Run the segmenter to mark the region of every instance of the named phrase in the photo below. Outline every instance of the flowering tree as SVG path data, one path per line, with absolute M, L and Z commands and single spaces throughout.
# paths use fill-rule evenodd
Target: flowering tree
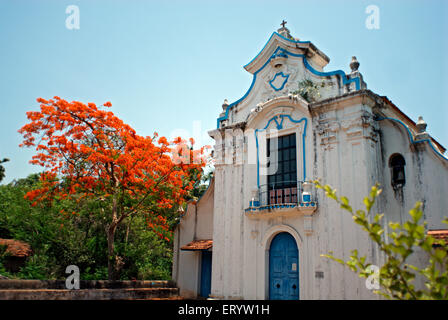
M 99 107 L 92 103 L 68 102 L 58 97 L 49 100 L 37 99 L 40 104 L 40 111 L 27 112 L 27 118 L 31 121 L 19 130 L 24 139 L 20 146 L 35 147 L 36 153 L 29 162 L 46 168 L 41 175 L 41 188 L 28 192 L 25 197 L 34 204 L 51 202 L 55 199 L 73 199 L 79 202 L 87 200 L 99 201 L 105 215 L 108 246 L 108 276 L 111 281 L 116 277 L 116 259 L 114 247 L 114 237 L 118 226 L 128 217 L 139 214 L 149 215 L 148 225 L 162 231 L 167 230 L 165 217 L 155 214 L 163 209 L 181 206 L 204 166 L 203 149 L 194 151 L 180 137 L 171 142 L 164 137 L 158 138 L 157 132 L 151 137 L 138 136 L 132 128 L 105 108 L 111 107 L 110 101 Z M 191 145 L 195 142 L 190 138 Z

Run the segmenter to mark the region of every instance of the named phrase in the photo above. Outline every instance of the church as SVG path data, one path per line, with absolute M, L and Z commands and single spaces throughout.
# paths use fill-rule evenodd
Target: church
M 312 182 L 317 179 L 337 189 L 338 194 L 346 196 L 354 208 L 365 208 L 362 201 L 376 182 L 383 190 L 372 211 L 384 213 L 384 223 L 405 222 L 416 201 L 422 201 L 427 231 L 447 229 L 441 222 L 448 206 L 448 159 L 444 154 L 446 149 L 428 134 L 423 116 L 414 121 L 389 99 L 369 90 L 359 70 L 360 64 L 354 56 L 350 61 L 350 72 L 324 70 L 330 59 L 312 43 L 293 37 L 283 21 L 282 27 L 273 33 L 259 53 L 243 68 L 254 77 L 245 95 L 233 103 L 224 101 L 215 129 L 208 132 L 214 140 L 214 176 L 207 190 L 199 200 L 190 202 L 175 231 L 172 275 L 183 297 L 217 299 L 380 299 L 366 285 L 366 281 L 337 263 L 320 255 L 332 252 L 335 257 L 347 260 L 353 248 L 378 267 L 384 258 L 365 233 L 335 201 L 326 197 L 323 191 L 315 188 Z M 415 254 L 412 263 L 425 263 L 426 256 Z

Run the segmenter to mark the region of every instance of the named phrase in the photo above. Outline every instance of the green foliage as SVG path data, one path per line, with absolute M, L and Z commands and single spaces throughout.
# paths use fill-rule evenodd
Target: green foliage
M 36 254 L 27 259 L 25 266 L 21 268 L 21 269 L 18 273 L 14 275 L 14 277 L 24 279 L 35 279 L 44 280 L 48 278 L 47 267 L 50 262 L 50 257 L 46 255 Z
M 402 224 L 393 222 L 389 223 L 390 231 L 380 223 L 384 214 L 375 214 L 372 218 L 370 214 L 376 199 L 381 193 L 378 185 L 372 187 L 369 196 L 364 198 L 365 210 L 353 210 L 346 197 L 338 197 L 335 190 L 328 185 L 322 186 L 319 181 L 315 181 L 316 187 L 325 191 L 326 196 L 335 200 L 343 209 L 351 214 L 354 221 L 368 234 L 370 238 L 378 247 L 385 257 L 385 264 L 380 267 L 379 274 L 380 289 L 373 292 L 390 299 L 439 299 L 448 300 L 448 267 L 447 244 L 440 240 L 437 247 L 432 246 L 437 241 L 433 237 L 425 234 L 425 223 L 421 222 L 423 216 L 422 203 L 418 201 L 414 208 L 409 211 L 410 219 Z M 367 262 L 366 256 L 359 256 L 357 250 L 353 250 L 348 261 L 344 261 L 335 257 L 331 254 L 322 255 L 350 268 L 353 272 L 357 273 L 360 277 L 367 278 L 372 275 L 371 268 L 372 264 Z M 429 258 L 427 266 L 421 268 L 408 264 L 409 257 L 417 251 L 426 253 Z M 418 277 L 424 280 L 425 288 L 417 288 L 413 282 Z M 448 220 L 446 217 L 442 222 L 448 224 Z
M 39 175 L 35 174 L 9 184 L 0 186 L 0 238 L 10 238 L 27 242 L 32 247 L 33 255 L 27 259 L 25 266 L 17 273 L 13 274 L 6 271 L 2 262 L 2 255 L 0 251 L 0 274 L 9 278 L 36 279 L 62 279 L 66 277 L 65 268 L 69 265 L 77 265 L 80 269 L 82 279 L 91 280 L 107 279 L 107 241 L 104 229 L 107 222 L 104 208 L 107 204 L 100 201 L 82 201 L 54 199 L 52 203 L 34 206 L 24 199 L 24 195 L 29 191 L 39 187 Z M 126 220 L 117 230 L 116 237 L 116 253 L 121 262 L 121 279 L 169 279 L 171 274 L 172 246 L 170 242 L 160 238 L 153 229 L 148 228 L 146 217 L 142 216 Z M 177 213 L 174 208 L 162 214 L 168 218 L 168 225 L 173 229 L 176 224 Z
M 171 244 L 161 239 L 145 226 L 142 218 L 136 216 L 130 222 L 129 237 L 134 240 L 131 242 L 122 241 L 117 248 L 124 258 L 124 265 L 122 275 L 130 279 L 139 279 L 166 280 L 170 279 L 171 272 L 172 250 Z
M 2 181 L 5 176 L 5 170 L 3 166 L 1 164 L 9 161 L 9 159 L 5 158 L 2 160 L 0 160 L 0 182 Z
M 321 88 L 325 87 L 325 83 L 323 82 L 319 85 L 313 82 L 312 80 L 308 79 L 304 79 L 298 83 L 298 89 L 295 91 L 291 93 L 296 94 L 298 94 L 305 100 L 310 103 L 313 102 L 317 101 L 321 96 L 320 92 L 320 88 Z
M 208 186 L 211 181 L 213 177 L 214 171 L 210 170 L 206 172 L 203 168 L 199 169 L 194 168 L 193 171 L 195 176 L 196 175 L 200 174 L 201 178 L 196 180 L 193 186 L 193 188 L 185 198 L 186 201 L 194 200 L 198 200 L 205 192 L 207 190 Z

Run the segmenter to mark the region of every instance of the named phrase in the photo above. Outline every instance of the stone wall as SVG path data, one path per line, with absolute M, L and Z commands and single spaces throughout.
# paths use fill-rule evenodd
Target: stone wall
M 105 281 L 101 280 L 97 281 L 80 281 L 80 289 L 76 290 L 69 290 L 65 289 L 65 280 L 0 280 L 0 300 L 119 300 L 142 299 L 177 299 L 179 291 L 174 282 L 170 281 Z

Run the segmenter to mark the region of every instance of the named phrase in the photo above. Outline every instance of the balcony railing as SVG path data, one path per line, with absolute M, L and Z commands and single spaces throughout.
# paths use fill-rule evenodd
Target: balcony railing
M 309 182 L 299 181 L 286 181 L 279 183 L 274 183 L 262 185 L 258 188 L 258 193 L 250 202 L 249 207 L 245 210 L 250 212 L 262 210 L 283 209 L 298 207 L 299 208 L 312 209 L 314 210 L 317 206 L 314 185 Z

